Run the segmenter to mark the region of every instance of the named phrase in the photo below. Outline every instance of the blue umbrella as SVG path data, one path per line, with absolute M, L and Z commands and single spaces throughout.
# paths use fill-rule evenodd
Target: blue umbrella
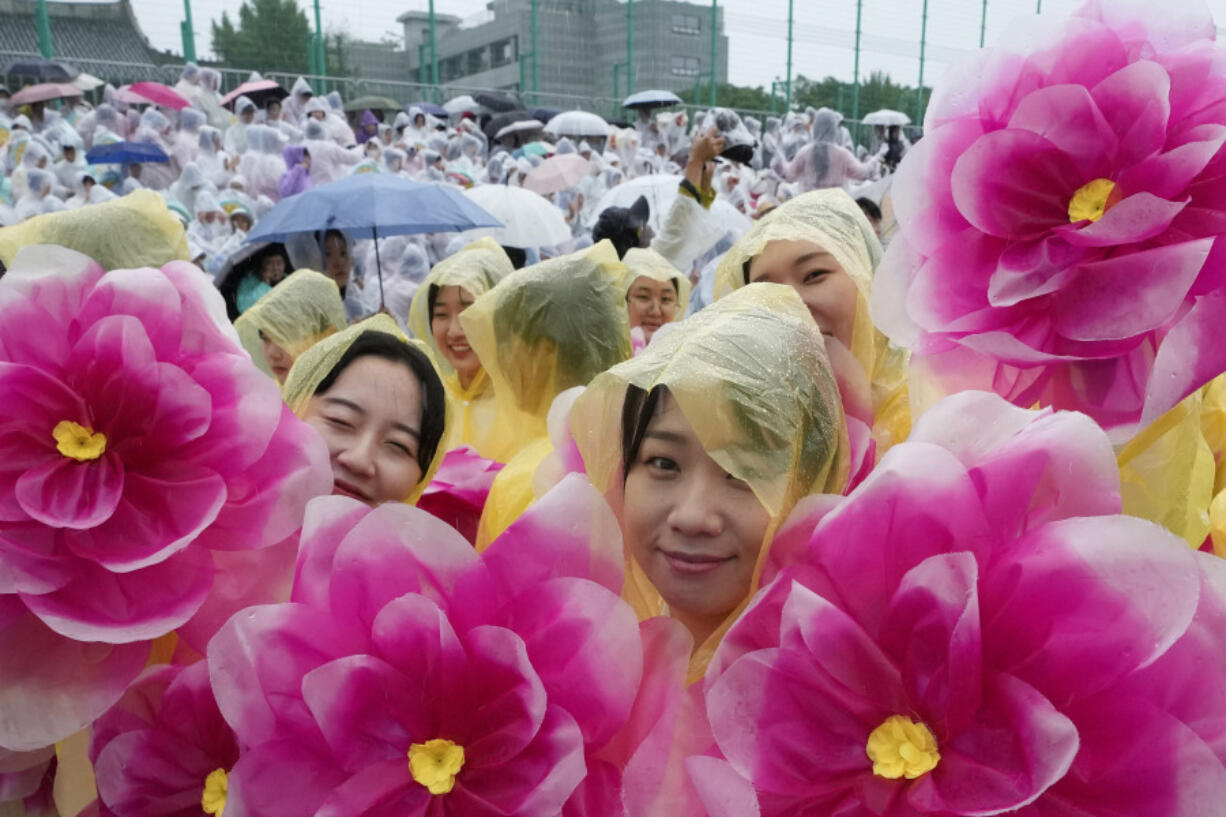
M 95 145 L 86 153 L 86 161 L 92 164 L 123 164 L 168 162 L 170 157 L 156 145 L 151 143 L 122 141 L 108 144 Z
M 427 114 L 445 120 L 448 116 L 448 112 L 440 105 L 434 103 L 422 101 L 408 103 L 405 107 L 406 112 L 414 107 L 418 108 Z
M 353 237 L 374 238 L 382 298 L 382 281 L 377 239 L 381 236 L 443 232 L 457 232 L 480 227 L 502 227 L 500 222 L 457 190 L 446 186 L 415 182 L 398 176 L 378 173 L 361 173 L 311 189 L 283 200 L 270 210 L 248 234 L 245 241 L 285 241 L 290 235 L 334 229 Z

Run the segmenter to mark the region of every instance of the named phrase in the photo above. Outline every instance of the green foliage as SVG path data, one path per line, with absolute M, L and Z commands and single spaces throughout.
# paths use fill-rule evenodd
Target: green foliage
M 223 11 L 220 22 L 212 23 L 212 49 L 220 61 L 231 68 L 302 73 L 307 71 L 311 27 L 307 17 L 295 0 L 244 0 L 238 12 L 238 26 L 233 24 L 228 13 Z
M 770 111 L 771 102 L 769 93 L 761 87 L 747 87 L 730 84 L 717 84 L 716 89 L 716 106 L 749 111 Z M 693 90 L 678 93 L 686 102 L 706 106 L 709 102 L 709 84 L 701 83 Z
M 793 81 L 793 107 L 800 110 L 810 106 L 815 108 L 826 107 L 839 111 L 848 119 L 853 118 L 854 85 L 829 76 L 820 81 L 811 80 L 801 75 Z M 860 116 L 879 109 L 886 108 L 904 112 L 915 121 L 916 115 L 917 92 L 914 87 L 897 84 L 885 72 L 875 71 L 860 86 L 858 112 Z M 924 100 L 925 106 L 931 93 L 930 88 L 924 87 Z

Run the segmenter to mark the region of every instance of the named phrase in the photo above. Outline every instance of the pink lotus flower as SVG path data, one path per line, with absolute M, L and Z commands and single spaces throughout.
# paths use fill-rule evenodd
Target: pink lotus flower
M 892 189 L 900 230 L 877 273 L 873 307 L 876 323 L 952 390 L 987 388 L 1024 407 L 1040 404 L 1083 411 L 1108 428 L 1148 423 L 1226 368 L 1226 348 L 1215 336 L 1226 315 L 1226 199 L 1221 192 L 1226 181 L 1226 58 L 1216 44 L 1214 22 L 1202 2 L 1150 3 L 1139 0 L 1090 0 L 1056 30 L 1038 31 L 1025 46 L 1001 45 L 954 67 L 934 94 L 925 121 L 926 136 L 905 158 Z
M 207 660 L 220 709 L 245 748 L 229 779 L 228 817 L 291 815 L 519 815 L 598 814 L 619 795 L 621 764 L 650 725 L 650 706 L 634 707 L 644 681 L 643 644 L 669 640 L 641 632 L 632 612 L 618 597 L 622 577 L 620 541 L 610 512 L 583 477 L 571 477 L 546 496 L 481 556 L 456 532 L 420 509 L 391 503 L 373 509 L 342 497 L 317 498 L 308 508 L 291 603 L 250 608 L 234 616 L 210 642 Z
M 438 470 L 416 505 L 452 526 L 469 541 L 475 543 L 480 519 L 492 482 L 504 465 L 481 457 L 471 447 L 465 446 L 446 453 Z
M 26 247 L 0 283 L 0 396 L 7 418 L 0 439 L 0 746 L 19 751 L 44 747 L 82 728 L 113 704 L 146 664 L 152 641 L 189 623 L 213 591 L 215 554 L 264 548 L 288 537 L 299 527 L 306 499 L 329 489 L 327 459 L 322 442 L 284 407 L 277 391 L 241 351 L 215 290 L 197 268 L 176 262 L 161 269 L 105 270 L 78 253 L 54 247 Z
M 218 709 L 210 689 L 207 664 L 202 661 L 189 666 L 161 665 L 149 668 L 131 686 L 120 701 L 94 724 L 90 749 L 103 815 L 126 815 L 199 817 L 203 809 L 210 814 L 220 814 L 225 803 L 227 774 L 238 758 L 238 745 Z
M 692 795 L 714 816 L 739 814 L 936 815 L 1221 815 L 1226 781 L 1226 694 L 1219 683 L 1226 665 L 1226 567 L 1149 522 L 1121 515 L 1111 447 L 1103 433 L 1081 414 L 1021 411 L 983 393 L 964 393 L 938 404 L 918 422 L 911 440 L 892 449 L 863 484 L 816 523 L 808 563 L 787 567 L 757 598 L 724 640 L 705 680 L 705 709 L 711 733 L 703 742 L 703 723 L 690 729 L 700 738 L 686 763 Z

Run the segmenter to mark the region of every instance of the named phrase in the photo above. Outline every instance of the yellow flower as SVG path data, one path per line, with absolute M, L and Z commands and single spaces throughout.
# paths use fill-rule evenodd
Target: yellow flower
M 425 787 L 434 795 L 446 794 L 452 791 L 457 776 L 465 763 L 464 748 L 447 739 L 432 739 L 423 744 L 412 744 L 408 753 L 410 771 L 414 780 Z

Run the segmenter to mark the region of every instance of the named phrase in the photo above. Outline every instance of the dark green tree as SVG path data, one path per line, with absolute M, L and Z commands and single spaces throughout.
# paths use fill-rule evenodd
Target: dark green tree
M 740 110 L 769 111 L 771 106 L 770 95 L 761 87 L 747 87 L 725 83 L 716 85 L 716 106 Z M 695 90 L 678 94 L 688 103 L 706 105 L 709 101 L 709 84 L 700 83 Z
M 234 26 L 227 12 L 222 12 L 220 23 L 212 22 L 212 49 L 220 61 L 232 68 L 293 73 L 305 73 L 308 67 L 308 45 L 311 34 L 311 27 L 307 17 L 295 0 L 244 0 L 238 12 L 238 24 Z
M 875 71 L 870 74 L 867 80 L 861 83 L 859 95 L 859 112 L 861 116 L 878 109 L 887 108 L 904 112 L 914 119 L 916 110 L 916 91 L 914 87 L 897 84 L 885 72 Z M 803 110 L 806 106 L 827 107 L 838 111 L 848 118 L 852 116 L 854 88 L 851 83 L 843 82 L 832 76 L 819 81 L 809 79 L 800 74 L 793 83 L 793 107 Z M 924 87 L 924 101 L 926 105 L 931 89 Z

